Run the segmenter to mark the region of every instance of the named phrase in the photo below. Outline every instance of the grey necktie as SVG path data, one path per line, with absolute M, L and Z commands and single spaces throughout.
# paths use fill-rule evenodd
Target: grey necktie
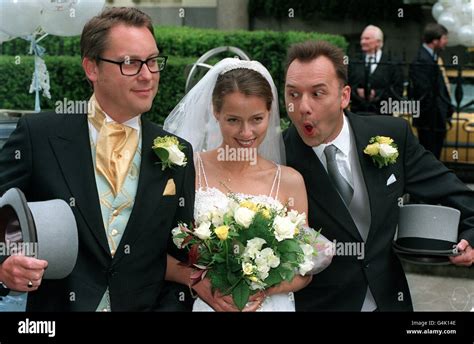
M 326 157 L 327 163 L 327 168 L 328 174 L 330 178 L 348 208 L 353 196 L 353 189 L 350 185 L 344 178 L 340 172 L 336 160 L 336 153 L 338 149 L 334 145 L 330 145 L 325 148 L 324 153 Z

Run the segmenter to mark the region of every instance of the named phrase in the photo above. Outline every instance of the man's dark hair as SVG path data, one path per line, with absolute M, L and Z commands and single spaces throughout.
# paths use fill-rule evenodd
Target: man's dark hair
M 430 23 L 425 27 L 423 35 L 423 41 L 428 44 L 429 43 L 436 39 L 440 39 L 442 35 L 447 35 L 448 31 L 445 26 L 442 25 L 437 23 Z
M 321 56 L 328 58 L 332 63 L 335 69 L 337 76 L 343 86 L 348 85 L 347 66 L 344 62 L 344 54 L 343 50 L 325 41 L 306 41 L 301 43 L 297 43 L 290 46 L 287 56 L 286 69 L 287 72 L 289 66 L 294 60 L 298 60 L 302 62 L 309 62 Z
M 102 12 L 88 21 L 84 27 L 81 37 L 80 43 L 81 51 L 81 58 L 87 57 L 92 60 L 99 61 L 99 58 L 106 49 L 108 40 L 108 34 L 111 28 L 116 25 L 121 24 L 134 27 L 147 27 L 154 37 L 154 31 L 151 18 L 143 12 L 135 8 L 121 7 L 113 7 L 111 8 L 107 8 Z

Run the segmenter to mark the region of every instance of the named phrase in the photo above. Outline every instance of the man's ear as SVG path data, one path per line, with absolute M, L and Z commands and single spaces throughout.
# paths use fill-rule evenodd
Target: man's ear
M 344 109 L 349 105 L 350 100 L 351 90 L 350 86 L 347 85 L 343 87 L 341 91 L 341 108 Z
M 84 57 L 82 63 L 83 68 L 88 79 L 93 83 L 98 80 L 98 67 L 97 62 L 86 57 Z

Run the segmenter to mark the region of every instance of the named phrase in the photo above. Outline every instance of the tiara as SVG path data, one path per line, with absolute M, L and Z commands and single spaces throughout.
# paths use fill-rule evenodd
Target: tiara
M 232 60 L 236 60 L 231 62 L 225 67 L 222 70 L 219 74 L 220 75 L 224 74 L 232 70 L 237 69 L 250 69 L 255 71 L 259 73 L 260 74 L 264 75 L 264 71 L 265 69 L 261 63 L 257 61 L 239 60 L 241 59 L 236 58 L 232 58 Z

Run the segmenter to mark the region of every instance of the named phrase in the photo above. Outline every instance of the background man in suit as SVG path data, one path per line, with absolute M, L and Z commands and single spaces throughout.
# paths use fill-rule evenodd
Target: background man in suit
M 386 101 L 390 98 L 396 100 L 403 95 L 403 74 L 400 66 L 396 64 L 392 64 L 393 60 L 388 55 L 382 51 L 383 43 L 383 32 L 378 26 L 370 25 L 364 29 L 361 36 L 360 43 L 362 51 L 362 57 L 350 59 L 349 68 L 349 85 L 351 86 L 352 94 L 351 111 L 356 113 L 367 114 L 379 114 L 392 115 L 392 113 L 384 110 L 381 114 L 381 101 Z
M 348 106 L 351 91 L 347 83 L 347 73 L 343 58 L 343 51 L 326 42 L 304 42 L 291 47 L 288 54 L 285 94 L 286 106 L 293 124 L 285 134 L 287 164 L 303 174 L 308 194 L 308 220 L 311 227 L 318 229 L 330 240 L 336 240 L 336 245 L 353 244 L 363 247 L 365 254 L 356 256 L 348 251 L 342 256 L 337 254 L 328 268 L 319 274 L 310 284 L 295 295 L 296 309 L 300 311 L 372 311 L 377 309 L 383 311 L 412 310 L 411 298 L 401 264 L 391 247 L 398 219 L 398 199 L 407 191 L 430 203 L 440 203 L 457 208 L 462 212 L 458 247 L 462 250 L 463 254 L 451 260 L 456 264 L 471 265 L 474 258 L 474 250 L 470 247 L 474 240 L 474 194 L 452 172 L 447 169 L 417 142 L 405 120 L 386 116 L 359 116 L 343 110 Z M 398 146 L 399 156 L 396 163 L 379 169 L 363 151 L 371 138 L 378 135 L 390 136 Z
M 72 274 L 63 280 L 42 280 L 47 261 L 18 255 L 2 257 L 0 268 L 0 281 L 13 290 L 29 292 L 27 310 L 38 311 L 133 311 L 170 309 L 175 310 L 182 309 L 187 298 L 178 298 L 170 291 L 168 299 L 163 295 L 167 258 L 167 248 L 171 230 L 180 221 L 191 222 L 194 203 L 194 171 L 191 145 L 181 139 L 189 165 L 162 170 L 159 161 L 152 149 L 154 138 L 171 135 L 140 115 L 150 109 L 158 88 L 159 79 L 166 62 L 159 54 L 150 17 L 135 8 L 112 8 L 93 18 L 84 28 L 81 38 L 81 49 L 83 68 L 94 89 L 88 114 L 36 114 L 20 119 L 17 128 L 0 153 L 0 194 L 13 187 L 21 188 L 29 202 L 63 198 L 71 205 L 78 226 L 79 244 L 78 260 Z
M 446 126 L 453 113 L 454 109 L 451 103 L 449 92 L 442 72 L 439 65 L 439 60 L 438 53 L 445 48 L 448 42 L 448 31 L 443 25 L 432 23 L 426 26 L 423 36 L 424 43 L 423 43 L 409 68 L 409 75 L 411 82 L 411 96 L 416 100 L 420 100 L 420 116 L 413 119 L 413 124 L 417 128 L 419 141 L 426 149 L 430 151 L 439 159 L 445 138 L 447 130 Z

